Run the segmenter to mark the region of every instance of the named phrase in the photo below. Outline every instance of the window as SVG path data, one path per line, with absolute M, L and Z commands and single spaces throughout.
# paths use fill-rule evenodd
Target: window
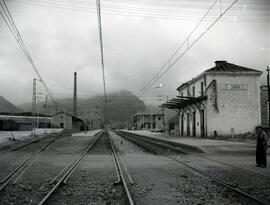
M 204 91 L 203 87 L 203 85 L 204 87 L 203 82 L 201 82 L 201 95 L 205 94 L 204 93 Z
M 195 97 L 195 86 L 193 86 L 192 89 L 192 97 Z
M 161 120 L 161 117 L 158 117 L 158 120 Z
M 183 92 L 181 92 L 181 96 L 183 96 Z

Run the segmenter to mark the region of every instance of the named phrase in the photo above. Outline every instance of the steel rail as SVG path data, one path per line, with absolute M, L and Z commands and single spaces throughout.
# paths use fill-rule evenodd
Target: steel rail
M 33 162 L 34 161 L 40 156 L 42 151 L 44 150 L 52 143 L 57 139 L 55 138 L 48 142 L 41 148 L 35 153 L 26 160 L 20 165 L 4 179 L 1 182 L 0 191 L 2 191 L 13 179 L 20 171 L 22 171 L 18 177 L 15 182 L 20 178 L 23 174 L 30 166 Z
M 119 174 L 121 178 L 121 181 L 123 185 L 130 205 L 134 205 L 134 203 L 129 190 L 123 174 L 119 161 L 119 157 L 116 152 L 113 144 L 109 133 L 108 132 L 106 133 L 110 142 L 110 143 L 112 150 L 113 156 L 116 162 L 117 167 Z
M 120 163 L 121 163 L 125 171 L 125 173 L 126 173 L 131 185 L 135 184 L 134 183 L 129 173 L 128 172 L 128 171 L 124 163 L 119 154 L 118 153 Z M 117 165 L 115 159 L 114 159 L 116 170 L 118 177 L 118 183 L 121 181 L 120 178 L 119 174 L 117 170 Z M 111 135 L 109 131 L 109 136 L 111 136 Z
M 54 183 L 60 176 L 63 172 L 64 174 L 64 171 L 68 169 L 73 163 L 73 161 L 78 158 L 75 157 L 74 159 L 61 170 L 61 172 L 57 173 L 59 174 L 55 176 L 49 183 L 50 185 Z M 100 131 L 98 132 L 93 136 L 96 136 L 100 134 L 102 132 Z M 67 181 L 63 182 L 66 183 L 66 182 Z
M 118 155 L 119 156 L 119 160 L 123 167 L 126 173 L 131 185 L 135 184 L 134 183 L 125 165 L 120 156 Z
M 121 177 L 119 172 L 118 169 L 117 163 L 115 157 L 113 157 L 114 165 L 115 165 L 115 169 L 117 177 L 117 180 L 112 184 L 117 184 L 121 183 Z M 114 154 L 112 153 L 111 153 L 112 155 Z
M 39 205 L 43 205 L 54 192 L 60 185 L 61 184 L 69 178 L 71 174 L 76 168 L 81 160 L 82 160 L 89 150 L 90 150 L 100 137 L 103 132 L 102 131 L 98 133 L 94 136 L 97 136 L 84 151 L 80 153 L 78 157 L 74 160 L 72 164 L 64 174 L 57 182 L 52 188 L 42 199 L 38 204 Z M 66 170 L 66 167 L 63 169 Z
M 231 164 L 223 162 L 221 162 L 217 160 L 208 158 L 209 157 L 204 157 L 198 156 L 198 158 L 204 159 L 221 164 L 237 169 L 241 170 L 247 173 L 248 174 L 252 175 L 268 180 L 270 180 L 270 177 L 263 174 L 248 170 Z M 130 133 L 125 133 L 124 131 L 125 134 L 135 136 L 139 138 L 141 138 L 139 139 L 146 142 L 150 142 L 151 144 L 151 139 L 146 139 L 142 136 Z M 163 147 L 167 149 L 171 149 L 175 151 L 179 152 L 179 150 L 172 148 L 166 146 L 158 143 L 154 143 L 156 144 Z M 185 152 L 181 152 L 181 154 L 186 154 Z
M 131 133 L 129 133 L 121 131 L 119 133 L 118 131 L 116 132 L 117 134 L 124 133 L 125 135 L 132 136 L 137 136 L 135 137 L 140 138 L 141 141 L 143 141 L 152 143 L 153 140 L 149 138 L 148 140 L 145 136 L 144 138 L 144 136 Z M 157 141 L 156 145 L 157 145 L 164 148 L 164 149 L 171 150 L 175 151 L 182 154 L 187 154 L 187 153 L 181 150 L 176 149 L 169 145 L 170 146 L 167 146 L 163 144 L 161 143 L 163 142 Z
M 239 167 L 225 162 L 221 162 L 217 160 L 206 157 L 198 157 L 200 158 L 208 160 L 214 162 L 224 165 L 237 169 L 241 170 L 251 175 L 258 176 L 256 177 L 262 178 L 268 180 L 270 180 L 270 177 L 263 174 L 248 170 L 244 168 Z
M 242 191 L 239 189 L 234 187 L 228 183 L 222 180 L 212 176 L 211 175 L 204 172 L 187 164 L 182 161 L 171 156 L 166 154 L 160 153 L 160 155 L 164 156 L 183 165 L 193 172 L 198 174 L 204 178 L 215 182 L 221 185 L 226 187 L 226 188 L 230 189 L 243 196 L 250 199 L 255 202 L 264 205 L 269 205 L 269 202 L 259 199 L 247 193 Z M 125 136 L 125 133 L 118 134 L 118 131 L 117 134 L 131 141 L 130 138 L 129 138 Z M 153 142 L 148 142 L 158 146 L 160 145 Z M 152 150 L 152 152 L 157 153 L 157 151 Z M 129 134 L 132 135 L 132 134 L 130 132 Z M 134 136 L 136 137 L 136 135 L 133 135 Z M 138 144 L 140 145 L 139 142 Z M 138 141 L 138 138 L 137 139 Z
M 51 135 L 49 134 L 44 136 L 37 139 L 32 140 L 28 142 L 21 144 L 16 147 L 16 144 L 14 148 L 12 148 L 5 150 L 5 147 L 1 148 L 0 152 L 3 153 L 9 152 L 16 151 L 20 149 L 25 147 L 34 143 L 36 143 L 44 139 L 44 138 L 51 137 L 55 137 L 59 135 L 60 137 L 60 135 L 63 133 L 56 133 L 57 135 L 53 136 L 55 135 Z
M 245 172 L 248 174 L 252 175 L 268 180 L 270 180 L 270 177 L 266 175 L 252 171 L 248 170 L 244 168 L 239 167 L 228 163 L 218 161 L 218 160 L 213 159 L 206 157 L 200 156 L 196 156 L 199 158 L 204 159 L 221 164 L 227 166 L 244 171 Z M 150 142 L 151 144 L 151 139 L 146 139 L 142 136 L 136 135 L 131 133 L 132 136 L 135 136 L 141 138 L 139 139 L 146 142 Z M 163 147 L 168 149 L 172 149 L 178 152 L 179 152 L 179 150 L 172 148 L 166 146 L 161 144 L 155 143 L 156 144 L 160 146 L 164 146 Z M 181 152 L 181 154 L 186 154 L 185 152 Z M 123 132 L 128 135 L 130 133 L 127 133 Z M 119 134 L 118 131 L 117 133 Z
M 38 142 L 43 138 L 39 138 L 37 139 L 36 139 L 26 143 L 14 148 L 12 148 L 8 150 L 7 151 L 7 152 L 16 151 L 22 148 L 34 143 Z

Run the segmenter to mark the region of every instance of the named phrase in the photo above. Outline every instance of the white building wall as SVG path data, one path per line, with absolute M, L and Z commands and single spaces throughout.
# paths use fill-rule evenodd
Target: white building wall
M 207 77 L 210 82 L 215 79 L 217 87 L 217 97 L 218 113 L 214 109 L 211 100 L 207 100 L 207 136 L 213 136 L 216 129 L 218 135 L 231 135 L 232 131 L 235 134 L 250 132 L 254 131 L 255 127 L 260 124 L 260 107 L 259 84 L 259 76 L 249 75 L 230 75 L 221 74 L 217 75 L 212 75 Z M 244 88 L 240 89 L 227 89 L 232 85 L 240 85 Z M 243 87 L 247 86 L 246 89 Z
M 72 129 L 72 117 L 63 113 L 60 113 L 53 116 L 53 124 L 59 127 L 60 127 L 60 123 L 64 123 L 64 129 Z
M 188 86 L 191 96 L 193 97 L 193 87 L 195 87 L 195 97 L 197 97 L 201 96 L 201 82 L 203 82 L 203 93 L 209 83 L 209 79 L 205 78 L 205 80 L 203 74 L 201 77 L 197 79 Z M 185 108 L 186 112 L 184 114 L 184 136 L 187 136 L 187 113 L 189 113 L 190 119 L 190 136 L 193 136 L 193 111 L 195 110 L 190 107 L 190 110 L 186 109 Z M 200 112 L 194 104 L 193 108 L 194 107 L 196 111 L 195 116 L 195 123 L 196 129 L 195 127 L 196 137 L 201 136 L 200 114 Z M 179 94 L 180 96 L 182 92 L 183 94 L 183 96 L 188 96 L 188 91 L 187 86 L 184 86 L 179 90 Z M 181 134 L 181 116 L 180 114 L 179 124 L 180 132 L 180 136 Z M 205 121 L 205 128 L 206 126 L 206 119 Z M 206 118 L 206 113 L 205 115 L 205 120 Z

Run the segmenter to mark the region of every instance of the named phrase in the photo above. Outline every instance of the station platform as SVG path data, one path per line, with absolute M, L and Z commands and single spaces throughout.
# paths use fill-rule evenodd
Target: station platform
M 190 146 L 190 149 L 195 150 L 199 150 L 204 153 L 211 154 L 240 154 L 255 155 L 256 149 L 256 142 L 238 142 L 221 140 L 207 139 L 198 138 L 192 137 L 181 137 L 173 136 L 163 133 L 156 133 L 148 131 L 142 130 L 122 130 L 124 131 L 136 134 L 145 136 L 146 137 L 155 138 L 161 140 L 163 140 L 176 143 L 180 148 L 182 146 L 186 148 Z M 268 148 L 268 152 L 269 154 L 269 150 Z

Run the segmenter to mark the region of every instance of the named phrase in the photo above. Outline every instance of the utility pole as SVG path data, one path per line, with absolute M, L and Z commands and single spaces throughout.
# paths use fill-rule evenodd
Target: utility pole
M 45 114 L 48 115 L 48 96 L 46 94 L 45 99 Z
M 33 82 L 33 86 L 32 101 L 32 116 L 36 116 L 36 80 L 34 77 Z
M 86 107 L 84 110 L 84 130 L 86 133 Z
M 266 70 L 267 72 L 267 81 L 268 95 L 268 126 L 270 126 L 270 92 L 269 77 L 269 72 L 270 70 L 268 65 Z
M 73 101 L 73 114 L 76 118 L 77 116 L 77 74 L 78 73 L 74 72 L 74 86 Z
M 37 109 L 37 126 L 36 126 L 38 130 L 39 126 L 39 116 L 40 112 L 39 114 L 40 110 L 39 105 L 39 99 L 42 97 L 36 97 L 38 98 Z

